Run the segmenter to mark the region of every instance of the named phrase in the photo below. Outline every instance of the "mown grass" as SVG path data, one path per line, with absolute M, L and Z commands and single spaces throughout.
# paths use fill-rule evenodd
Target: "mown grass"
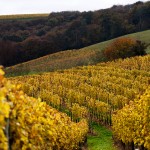
M 20 75 L 29 74 L 32 72 L 36 73 L 45 72 L 54 71 L 62 69 L 66 69 L 79 66 L 89 65 L 93 65 L 98 63 L 104 60 L 104 58 L 102 54 L 102 50 L 111 43 L 114 39 L 113 39 L 111 40 L 110 40 L 92 45 L 78 50 L 69 50 L 60 52 L 53 54 L 48 55 L 40 58 L 23 63 L 10 67 L 6 68 L 5 71 L 9 76 L 13 76 Z M 150 43 L 150 30 L 145 31 L 141 32 L 125 35 L 126 37 L 130 37 L 143 41 L 143 42 Z M 146 51 L 148 53 L 150 53 L 150 46 L 149 46 Z
M 126 35 L 120 37 L 128 37 L 136 39 L 142 41 L 146 43 L 149 43 L 150 44 L 150 30 L 146 30 L 146 31 L 139 32 Z M 103 42 L 99 43 L 86 47 L 86 49 L 90 49 L 99 50 L 106 48 L 107 45 L 111 43 L 114 39 L 111 40 L 110 40 Z M 149 46 L 146 50 L 146 52 L 150 54 L 150 45 Z
M 22 19 L 25 20 L 23 19 L 27 20 L 30 19 L 28 20 L 32 19 L 35 19 L 43 17 L 48 17 L 49 14 L 19 14 L 17 15 L 0 15 L 0 20 L 15 20 L 13 19 L 22 20 Z
M 88 150 L 117 150 L 113 144 L 112 136 L 112 132 L 106 128 L 102 126 L 100 126 L 95 123 L 92 126 L 94 130 L 94 131 L 96 134 L 95 136 L 91 135 L 89 135 L 87 140 L 88 146 Z

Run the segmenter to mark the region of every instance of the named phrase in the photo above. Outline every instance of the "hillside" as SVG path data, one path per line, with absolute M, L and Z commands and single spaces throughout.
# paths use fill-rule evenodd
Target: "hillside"
M 48 55 L 31 61 L 13 66 L 11 67 L 7 67 L 5 70 L 9 76 L 21 75 L 25 74 L 29 74 L 36 73 L 53 71 L 57 70 L 70 68 L 78 66 L 82 66 L 86 65 L 95 64 L 101 61 L 103 61 L 104 58 L 102 56 L 101 51 L 110 43 L 115 39 L 111 39 L 113 40 L 110 40 L 96 44 L 77 50 L 69 50 Z M 132 34 L 125 35 L 125 36 L 134 38 L 140 40 L 144 42 L 149 43 L 150 39 L 150 30 L 145 30 L 147 31 L 139 32 Z M 146 49 L 147 53 L 150 53 L 150 46 Z
M 21 77 L 9 78 L 13 84 L 21 84 L 23 91 L 29 95 L 37 98 L 40 97 L 47 104 L 67 114 L 73 120 L 71 121 L 77 122 L 83 119 L 87 120 L 90 130 L 92 124 L 96 122 L 98 124 L 112 128 L 113 133 L 113 137 L 118 143 L 122 143 L 122 146 L 126 147 L 125 149 L 145 148 L 148 150 L 150 150 L 150 127 L 149 117 L 150 112 L 149 108 L 150 98 L 150 89 L 149 85 L 150 69 L 150 55 L 147 55 L 142 57 L 142 56 L 124 59 L 124 60 L 121 59 L 110 62 L 102 63 L 95 65 L 90 66 L 78 67 L 73 68 L 55 72 L 44 73 L 36 75 L 20 76 Z M 94 126 L 100 131 L 93 137 L 89 136 L 88 139 L 89 148 L 96 150 L 102 149 L 105 150 L 113 150 L 111 134 L 105 131 L 101 128 L 97 128 L 99 126 Z
M 79 49 L 94 44 L 112 39 L 121 36 L 132 33 L 148 30 L 150 29 L 150 12 L 149 14 L 150 6 L 150 2 L 149 1 L 145 2 L 137 2 L 133 4 L 125 5 L 115 5 L 110 8 L 93 11 L 83 12 L 75 11 L 71 11 L 53 12 L 48 15 L 47 13 L 45 17 L 37 17 L 41 14 L 34 15 L 24 15 L 25 19 L 21 19 L 22 16 L 4 16 L 0 16 L 0 64 L 6 67 L 10 66 L 31 60 L 54 53 L 66 50 Z M 5 17 L 7 19 L 2 19 Z
M 6 20 L 4 21 L 9 20 L 24 20 L 37 19 L 45 17 L 48 17 L 49 14 L 23 14 L 19 15 L 0 15 L 0 21 L 4 20 L 2 21 Z

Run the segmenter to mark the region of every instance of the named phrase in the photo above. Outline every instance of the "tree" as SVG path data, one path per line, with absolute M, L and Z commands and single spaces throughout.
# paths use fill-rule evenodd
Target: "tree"
M 103 53 L 105 57 L 109 60 L 112 60 L 120 58 L 124 58 L 131 57 L 139 55 L 144 55 L 146 54 L 145 49 L 146 49 L 148 45 L 145 44 L 145 43 L 138 40 L 133 39 L 129 38 L 119 38 L 115 40 L 107 47 L 106 48 Z
M 14 61 L 16 61 L 15 56 L 16 58 L 16 53 L 15 44 L 9 41 L 2 41 L 1 39 L 0 44 L 0 65 L 7 66 L 17 63 Z

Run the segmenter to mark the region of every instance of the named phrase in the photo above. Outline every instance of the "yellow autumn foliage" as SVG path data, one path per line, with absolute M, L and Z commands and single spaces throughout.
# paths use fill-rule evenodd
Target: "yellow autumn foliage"
M 9 148 L 13 150 L 19 149 L 44 150 L 62 150 L 60 149 L 67 150 L 78 149 L 79 143 L 83 141 L 88 131 L 88 126 L 86 120 L 82 120 L 77 123 L 72 122 L 70 118 L 66 114 L 58 112 L 57 110 L 51 107 L 44 102 L 39 99 L 37 99 L 27 96 L 24 92 L 19 89 L 21 87 L 18 85 L 13 85 L 3 77 L 4 73 L 0 68 L 0 150 L 6 150 Z
M 135 99 L 135 101 L 130 103 L 131 104 L 127 105 L 122 109 L 118 111 L 117 112 L 117 113 L 113 115 L 113 128 L 114 134 L 117 138 L 121 140 L 125 143 L 131 142 L 133 141 L 135 145 L 142 145 L 149 150 L 150 148 L 150 88 L 148 88 L 144 94 Z
M 132 112 L 136 109 L 132 106 L 138 107 L 134 102 L 137 95 L 143 95 L 148 88 L 150 84 L 150 54 L 142 57 L 141 56 L 122 60 L 123 59 L 116 60 L 112 62 L 101 63 L 96 65 L 90 66 L 86 66 L 69 69 L 55 72 L 45 73 L 39 75 L 21 76 L 22 77 L 9 78 L 13 83 L 22 84 L 23 91 L 29 95 L 37 98 L 40 97 L 43 101 L 59 110 L 64 112 L 72 118 L 72 120 L 78 121 L 82 119 L 86 118 L 89 123 L 93 121 L 93 120 L 108 125 L 112 125 L 112 115 L 118 110 L 123 109 L 123 115 L 121 111 L 120 112 L 120 118 L 124 115 L 124 119 L 127 119 L 127 122 L 124 121 L 124 131 L 118 129 L 118 133 L 117 130 L 117 126 L 123 126 L 119 118 L 115 119 L 119 121 L 117 125 L 114 118 L 113 120 L 114 126 L 114 131 L 120 140 L 121 139 L 126 143 L 133 141 L 133 137 L 130 133 L 130 131 L 135 130 L 135 126 L 131 126 L 137 123 L 140 127 L 141 133 L 137 129 L 137 133 L 141 134 L 145 134 L 145 130 L 142 130 L 143 126 L 140 125 L 140 119 L 137 111 L 133 119 L 133 114 Z M 140 145 L 144 144 L 144 146 L 148 147 L 144 140 L 148 141 L 149 135 L 143 140 L 135 139 L 134 142 Z M 140 111 L 140 107 L 138 111 L 142 114 L 143 109 Z M 130 130 L 128 124 L 130 124 L 131 129 Z

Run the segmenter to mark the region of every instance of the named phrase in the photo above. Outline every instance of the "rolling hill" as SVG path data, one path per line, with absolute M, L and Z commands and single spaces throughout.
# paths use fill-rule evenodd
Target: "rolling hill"
M 120 5 L 109 7 L 111 8 L 96 10 L 98 11 L 89 11 L 85 12 L 73 11 L 51 12 L 50 15 L 46 14 L 36 14 L 34 15 L 30 14 L 24 15 L 4 16 L 0 16 L 0 65 L 8 67 L 42 57 L 51 54 L 62 51 L 68 50 L 79 49 L 98 43 L 102 42 L 119 37 L 125 35 L 138 32 L 145 31 L 150 29 L 150 12 L 149 14 L 150 6 L 150 2 L 137 2 L 137 3 L 126 5 Z M 76 65 L 83 65 L 82 61 Z M 1 19 L 5 17 L 7 19 Z M 57 68 L 61 68 L 56 66 L 55 66 Z
M 147 150 L 150 150 L 150 141 L 149 143 L 150 135 L 149 109 L 150 91 L 149 83 L 150 71 L 150 55 L 145 56 L 140 56 L 129 58 L 122 60 L 121 59 L 110 62 L 100 63 L 96 65 L 92 65 L 52 72 L 39 74 L 35 75 L 31 75 L 9 78 L 12 83 L 22 85 L 22 90 L 27 94 L 36 98 L 40 97 L 42 101 L 56 109 L 67 114 L 67 115 L 71 117 L 72 121 L 77 122 L 83 119 L 87 120 L 89 127 L 92 125 L 97 132 L 88 137 L 88 150 L 113 150 L 112 136 L 111 132 L 107 132 L 102 128 L 98 128 L 98 125 L 94 126 L 95 122 L 102 125 L 112 128 L 113 134 L 113 139 L 122 141 L 122 145 L 124 145 L 125 149 L 130 150 L 132 146 L 140 146 L 137 148 L 143 147 L 143 149 L 147 148 Z M 26 108 L 23 103 L 22 102 L 21 108 Z M 10 95 L 6 96 L 15 99 L 15 98 Z M 43 136 L 45 131 L 43 130 Z M 32 109 L 29 110 L 32 112 Z M 40 110 L 36 111 L 39 112 Z M 57 148 L 54 149 L 58 150 Z
M 101 52 L 106 46 L 114 40 L 113 38 L 112 40 L 110 40 L 92 45 L 78 50 L 69 50 L 60 52 L 53 54 L 52 54 L 36 59 L 30 61 L 6 68 L 5 70 L 8 75 L 8 76 L 12 76 L 28 74 L 32 74 L 36 73 L 53 71 L 57 70 L 70 68 L 78 66 L 90 65 L 95 64 L 104 60 L 104 59 Z M 150 30 L 146 30 L 146 31 L 125 35 L 125 37 L 129 37 L 137 39 L 142 41 L 146 43 L 149 43 L 150 39 Z M 149 46 L 146 51 L 148 53 L 150 53 L 150 46 Z

